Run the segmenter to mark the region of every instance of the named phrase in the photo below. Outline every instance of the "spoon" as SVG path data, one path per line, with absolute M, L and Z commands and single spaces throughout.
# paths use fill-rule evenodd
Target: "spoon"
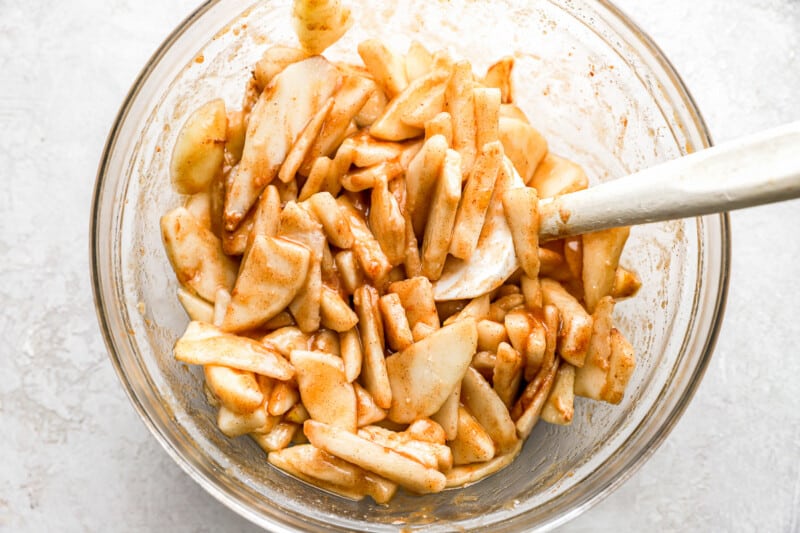
M 718 145 L 581 191 L 539 200 L 540 225 L 539 238 L 544 241 L 610 228 L 698 216 L 787 200 L 800 197 L 800 121 Z M 498 202 L 494 201 L 487 215 L 481 244 L 466 262 L 449 257 L 441 278 L 434 283 L 434 296 L 437 301 L 474 298 L 498 287 L 519 268 L 509 230 Z M 524 186 L 518 174 L 513 172 L 512 187 Z

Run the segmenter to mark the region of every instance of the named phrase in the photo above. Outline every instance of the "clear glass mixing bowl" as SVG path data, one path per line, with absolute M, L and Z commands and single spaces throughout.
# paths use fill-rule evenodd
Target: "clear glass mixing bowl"
M 634 227 L 622 263 L 638 271 L 644 283 L 639 296 L 616 306 L 617 323 L 637 348 L 638 365 L 622 404 L 613 406 L 578 399 L 572 426 L 538 425 L 517 461 L 500 473 L 467 488 L 420 497 L 400 493 L 388 506 L 342 500 L 285 475 L 268 464 L 263 453 L 249 438 L 227 439 L 215 428 L 214 415 L 202 393 L 202 372 L 175 362 L 170 349 L 188 321 L 175 296 L 176 282 L 161 245 L 158 217 L 181 200 L 171 189 L 166 169 L 179 126 L 196 106 L 219 95 L 236 108 L 252 66 L 268 43 L 294 43 L 289 21 L 289 1 L 220 0 L 204 4 L 171 34 L 143 70 L 124 103 L 110 135 L 99 169 L 92 214 L 92 266 L 97 312 L 112 361 L 127 392 L 144 422 L 178 464 L 217 499 L 250 520 L 269 529 L 314 531 L 333 528 L 368 531 L 423 527 L 433 531 L 480 528 L 495 532 L 555 526 L 586 510 L 630 476 L 666 437 L 694 393 L 709 360 L 719 327 L 727 288 L 729 257 L 729 227 L 724 215 Z M 710 145 L 708 132 L 684 85 L 658 48 L 618 10 L 608 3 L 571 0 L 451 2 L 428 0 L 352 2 L 356 24 L 327 55 L 355 60 L 355 43 L 377 35 L 403 51 L 414 37 L 431 49 L 447 47 L 453 55 L 471 59 L 478 73 L 502 55 L 514 54 L 517 101 L 548 140 L 552 150 L 582 163 L 594 181 L 608 180 Z

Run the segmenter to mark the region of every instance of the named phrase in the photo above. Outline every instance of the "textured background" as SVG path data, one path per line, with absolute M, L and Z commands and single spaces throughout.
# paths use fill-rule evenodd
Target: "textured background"
M 195 7 L 195 1 L 76 0 L 65 2 L 0 0 L 0 339 L 0 531 L 252 531 L 256 529 L 213 500 L 171 461 L 144 427 L 129 404 L 108 361 L 95 319 L 88 273 L 88 216 L 96 165 L 116 110 L 138 71 L 168 32 Z M 800 430 L 797 341 L 800 337 L 797 297 L 800 203 L 794 202 L 733 213 L 733 270 L 727 315 L 715 356 L 696 397 L 669 438 L 646 465 L 613 495 L 562 530 L 566 531 L 712 530 L 745 531 L 800 531 Z M 656 3 L 620 0 L 619 4 L 660 44 L 686 81 L 718 142 L 800 118 L 800 0 L 676 0 Z

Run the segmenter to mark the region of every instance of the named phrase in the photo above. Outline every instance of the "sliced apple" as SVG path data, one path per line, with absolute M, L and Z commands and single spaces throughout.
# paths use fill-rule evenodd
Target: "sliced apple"
M 506 221 L 510 229 L 516 255 L 527 277 L 534 279 L 538 277 L 540 268 L 539 251 L 539 240 L 538 236 L 539 228 L 538 198 L 535 189 L 527 187 L 507 189 L 502 196 L 502 202 Z
M 555 155 L 551 152 L 546 154 L 537 167 L 529 185 L 536 188 L 540 198 L 546 198 L 586 189 L 590 183 L 582 167 L 573 162 Z
M 606 385 L 602 393 L 602 399 L 610 403 L 617 404 L 622 400 L 626 386 L 632 375 L 635 368 L 635 354 L 632 344 L 616 328 L 612 328 L 611 333 L 611 356 L 609 364 L 609 371 Z
M 412 82 L 399 94 L 390 100 L 383 113 L 370 127 L 370 132 L 375 138 L 391 141 L 398 141 L 420 136 L 423 132 L 424 123 L 443 110 L 444 102 L 444 91 L 450 72 L 446 70 L 437 70 L 428 73 Z
M 288 422 L 299 424 L 303 423 L 311 417 L 308 412 L 302 403 L 297 403 L 289 409 L 284 415 L 283 419 Z
M 227 436 L 232 438 L 250 433 L 257 430 L 263 430 L 271 424 L 270 418 L 263 407 L 258 407 L 254 410 L 248 413 L 237 413 L 228 409 L 224 405 L 219 408 L 217 419 L 217 427 Z
M 444 445 L 446 442 L 446 435 L 443 428 L 436 422 L 428 418 L 424 418 L 414 421 L 404 432 L 416 439 L 421 441 Z
M 452 452 L 446 445 L 418 439 L 412 434 L 406 431 L 398 432 L 372 425 L 361 428 L 358 432 L 359 436 L 396 451 L 414 459 L 429 468 L 433 468 L 443 471 L 449 470 L 453 464 Z
M 496 457 L 487 462 L 456 466 L 446 474 L 446 485 L 448 488 L 461 487 L 478 481 L 501 470 L 513 462 L 518 455 L 522 448 L 523 441 L 519 440 L 514 448 L 505 454 Z
M 361 372 L 363 358 L 363 354 L 360 335 L 358 329 L 355 327 L 347 331 L 340 333 L 340 350 L 348 382 L 354 382 Z
M 517 440 L 515 425 L 503 401 L 475 368 L 469 368 L 464 376 L 461 386 L 461 400 L 464 405 L 490 435 L 495 443 L 500 454 L 505 453 L 513 447 Z
M 422 262 L 421 271 L 424 276 L 431 280 L 436 280 L 441 277 L 453 233 L 458 206 L 461 198 L 461 157 L 457 151 L 448 149 L 441 167 L 437 183 L 432 197 L 429 216 L 425 228 L 423 239 L 421 257 Z
M 376 83 L 367 76 L 354 74 L 345 76 L 340 88 L 336 92 L 333 106 L 326 118 L 318 134 L 311 144 L 303 164 L 300 168 L 300 174 L 308 175 L 316 158 L 324 156 L 332 157 L 350 131 L 356 127 L 352 126 L 352 121 L 367 101 L 373 92 L 378 91 Z
M 577 367 L 583 367 L 592 332 L 592 318 L 578 301 L 558 282 L 544 277 L 541 282 L 543 301 L 546 305 L 554 305 L 558 310 L 562 319 L 562 325 L 558 338 L 558 352 L 569 363 Z
M 264 51 L 263 55 L 256 63 L 254 68 L 253 75 L 259 87 L 263 90 L 275 76 L 283 70 L 289 65 L 307 58 L 310 55 L 301 49 L 280 45 L 273 45 Z
M 574 395 L 575 367 L 567 363 L 562 363 L 559 368 L 556 374 L 555 380 L 549 395 L 540 414 L 542 420 L 549 423 L 561 425 L 569 425 L 574 415 Z
M 389 190 L 386 178 L 382 178 L 376 183 L 371 192 L 370 212 L 368 216 L 369 226 L 387 258 L 393 266 L 401 264 L 405 257 L 405 242 L 406 222 L 396 199 Z
M 508 340 L 507 332 L 503 324 L 489 320 L 482 320 L 477 323 L 478 333 L 478 345 L 477 349 L 481 351 L 496 352 L 500 344 Z
M 311 351 L 316 351 L 325 352 L 336 356 L 341 357 L 340 343 L 338 334 L 334 331 L 322 328 L 313 335 L 311 343 Z
M 236 369 L 224 366 L 212 365 L 204 365 L 206 384 L 224 406 L 236 413 L 245 413 L 255 411 L 264 401 L 264 397 L 253 372 Z
M 409 347 L 414 341 L 405 310 L 402 306 L 399 296 L 395 293 L 390 293 L 381 297 L 379 301 L 379 305 L 382 315 L 384 326 L 384 331 L 386 340 L 392 350 L 401 351 Z
M 535 129 L 527 123 L 517 119 L 501 116 L 499 120 L 499 137 L 502 143 L 506 155 L 511 161 L 525 184 L 529 185 L 540 162 L 545 156 L 547 152 L 547 144 L 545 138 Z
M 413 228 L 418 241 L 423 238 L 424 233 L 430 210 L 430 202 L 449 144 L 443 135 L 433 135 L 427 139 L 411 161 L 406 174 L 407 203 L 406 208 L 410 211 Z
M 496 362 L 493 371 L 493 387 L 507 408 L 511 408 L 519 390 L 524 365 L 524 361 L 520 353 L 507 343 L 503 342 L 498 345 L 496 352 Z
M 323 286 L 321 297 L 321 323 L 325 327 L 338 332 L 344 332 L 354 328 L 358 321 L 357 315 L 341 297 L 338 292 L 326 286 Z
M 552 387 L 559 364 L 559 359 L 555 357 L 549 366 L 543 366 L 532 381 L 528 384 L 512 410 L 513 417 L 516 421 L 516 430 L 520 439 L 526 439 L 538 421 L 542 409 Z
M 386 411 L 378 406 L 375 402 L 374 398 L 360 385 L 356 381 L 353 384 L 356 394 L 357 406 L 357 425 L 360 427 L 376 423 L 386 418 Z
M 344 140 L 343 144 L 352 148 L 353 152 L 353 157 L 352 164 L 358 167 L 363 168 L 398 159 L 404 151 L 410 145 L 400 142 L 382 141 L 371 136 L 367 131 L 363 132 Z
M 447 440 L 452 440 L 456 438 L 458 431 L 458 411 L 460 404 L 460 387 L 458 384 L 447 398 L 441 408 L 430 417 L 443 428 Z
M 620 266 L 616 269 L 614 282 L 611 295 L 616 301 L 634 296 L 641 287 L 642 283 L 639 277 L 635 272 L 628 270 Z
M 293 350 L 308 350 L 311 339 L 309 335 L 304 333 L 294 326 L 286 326 L 273 331 L 265 336 L 260 340 L 263 344 L 274 349 L 287 359 Z
M 309 197 L 309 203 L 316 216 L 320 221 L 327 237 L 332 245 L 342 249 L 348 249 L 352 247 L 353 241 L 353 236 L 348 219 L 342 211 L 333 196 L 328 192 L 319 192 Z
M 294 299 L 302 287 L 310 265 L 310 251 L 305 247 L 283 239 L 256 235 L 231 294 L 231 302 L 226 311 L 221 327 L 228 331 L 242 331 L 256 327 L 277 315 Z
M 463 377 L 476 350 L 477 342 L 477 328 L 474 320 L 464 320 L 438 330 L 427 337 L 413 344 L 409 348 L 386 359 L 386 366 L 392 393 L 392 399 L 389 415 L 390 420 L 401 423 L 409 423 L 418 418 L 431 416 L 439 410 Z
M 449 443 L 453 456 L 454 465 L 461 465 L 487 461 L 493 458 L 495 454 L 495 446 L 491 437 L 488 433 L 470 413 L 463 406 L 458 407 L 458 428 L 456 438 Z
M 575 376 L 574 391 L 577 395 L 594 399 L 600 400 L 606 384 L 611 354 L 611 330 L 613 326 L 612 314 L 614 307 L 614 300 L 608 296 L 603 298 L 597 303 L 593 316 L 593 325 L 592 334 L 584 365 L 583 367 L 577 369 Z
M 369 495 L 379 504 L 387 503 L 398 489 L 396 484 L 362 468 L 341 459 L 309 444 L 303 444 L 270 453 L 268 459 L 271 464 L 305 481 L 321 488 L 354 500 L 360 500 Z
M 405 70 L 408 80 L 412 81 L 429 72 L 433 65 L 433 56 L 422 44 L 413 39 L 405 56 Z
M 342 208 L 348 220 L 354 238 L 353 249 L 354 254 L 362 271 L 375 283 L 383 282 L 393 267 L 363 217 L 345 198 L 340 197 L 336 200 Z
M 202 298 L 183 288 L 179 288 L 177 292 L 177 297 L 191 320 L 209 323 L 213 323 L 214 305 L 210 303 Z
M 270 431 L 262 433 L 251 433 L 251 436 L 264 451 L 270 453 L 282 450 L 288 447 L 300 427 L 296 424 L 287 422 L 279 422 Z
M 277 416 L 283 415 L 291 409 L 300 399 L 299 393 L 296 387 L 289 382 L 278 381 L 274 385 L 271 391 L 268 402 L 268 412 L 270 415 Z
M 599 300 L 611 293 L 614 287 L 617 268 L 622 251 L 630 232 L 630 227 L 612 228 L 582 235 L 583 250 L 582 259 L 582 278 L 584 289 L 584 300 L 588 311 L 593 312 Z
M 198 322 L 191 322 L 182 336 L 176 343 L 173 351 L 176 359 L 189 364 L 215 364 L 252 372 L 285 381 L 294 377 L 294 369 L 278 352 L 254 340 L 226 333 L 210 324 Z
M 445 475 L 435 469 L 426 467 L 414 460 L 393 450 L 339 428 L 312 420 L 304 422 L 304 431 L 311 444 L 329 453 L 388 479 L 415 493 L 433 493 L 443 491 L 446 481 Z
M 394 98 L 404 90 L 408 84 L 403 58 L 392 51 L 381 41 L 376 39 L 368 39 L 358 44 L 358 52 L 369 72 L 389 99 Z
M 384 336 L 381 315 L 379 310 L 378 295 L 377 290 L 368 285 L 363 285 L 356 290 L 353 297 L 354 303 L 359 319 L 359 328 L 363 353 L 361 378 L 364 385 L 381 408 L 389 408 L 392 404 L 392 391 L 387 371 L 386 361 L 384 353 Z
M 220 240 L 207 228 L 203 227 L 200 223 L 187 209 L 180 207 L 165 214 L 160 221 L 163 241 L 166 253 L 180 283 L 193 291 L 206 301 L 213 302 L 218 288 L 232 289 L 236 280 L 237 264 L 224 254 Z
M 490 294 L 488 293 L 481 296 L 474 298 L 458 313 L 445 320 L 444 325 L 448 325 L 462 319 L 471 318 L 480 321 L 488 318 L 490 309 Z
M 296 376 L 301 399 L 312 419 L 339 427 L 351 432 L 355 432 L 357 428 L 357 409 L 356 396 L 353 386 L 346 379 L 341 359 L 333 355 L 321 352 L 315 352 L 300 350 L 296 350 L 291 353 L 291 361 L 296 371 Z
M 353 22 L 350 9 L 339 0 L 295 0 L 292 6 L 292 25 L 304 51 L 310 54 L 320 54 L 327 48 L 339 39 L 349 29 Z
M 433 287 L 429 279 L 418 276 L 401 281 L 390 283 L 389 292 L 397 294 L 403 307 L 406 311 L 407 318 L 412 331 L 421 322 L 434 330 L 439 329 L 440 323 L 433 293 Z
M 491 87 L 498 88 L 501 93 L 501 101 L 506 104 L 512 102 L 513 98 L 513 87 L 511 74 L 514 66 L 514 56 L 505 56 L 489 67 L 486 74 L 483 79 L 483 84 L 487 87 Z
M 322 289 L 321 264 L 324 247 L 326 242 L 321 224 L 305 209 L 294 202 L 288 202 L 281 213 L 279 230 L 278 235 L 306 246 L 311 252 L 310 262 L 308 272 L 294 299 L 289 303 L 289 308 L 300 329 L 305 332 L 312 332 L 318 329 L 321 321 L 321 305 Z
M 227 116 L 223 99 L 215 99 L 205 104 L 192 113 L 182 127 L 177 137 L 171 160 L 170 171 L 172 182 L 177 191 L 182 194 L 191 194 L 206 190 L 216 174 L 222 170 L 227 129 Z

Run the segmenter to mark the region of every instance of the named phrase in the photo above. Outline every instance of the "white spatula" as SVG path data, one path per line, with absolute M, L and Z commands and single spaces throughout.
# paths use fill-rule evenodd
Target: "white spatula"
M 540 240 L 549 240 L 608 228 L 690 217 L 722 212 L 800 197 L 800 122 L 795 122 L 781 127 L 738 139 L 581 191 L 539 201 L 540 223 Z M 467 262 L 449 259 L 442 276 L 434 285 L 434 294 L 437 301 L 473 298 L 497 287 L 520 267 L 513 255 L 513 242 L 505 224 L 493 224 L 492 246 L 477 250 Z

